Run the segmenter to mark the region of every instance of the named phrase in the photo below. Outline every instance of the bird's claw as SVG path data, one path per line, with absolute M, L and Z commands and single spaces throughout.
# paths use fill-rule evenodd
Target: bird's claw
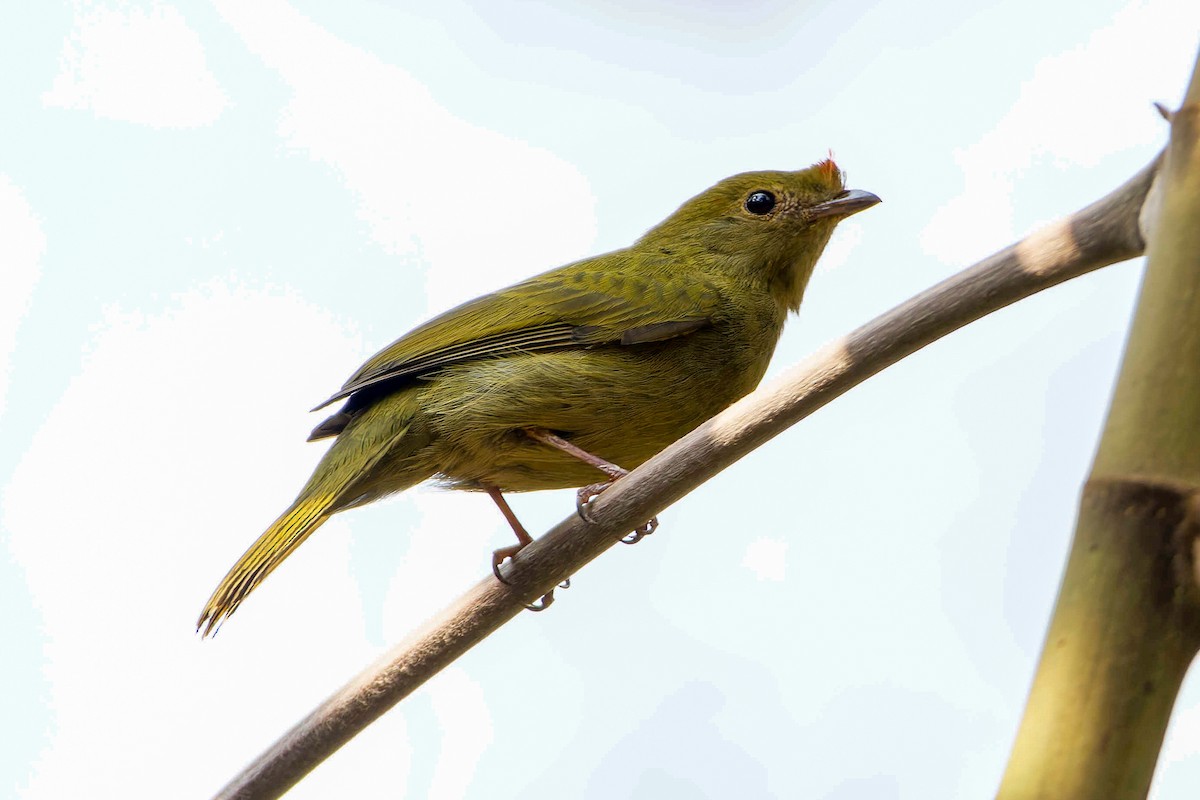
M 620 541 L 625 544 L 630 545 L 638 543 L 642 539 L 651 534 L 657 529 L 659 523 L 657 517 L 653 517 L 642 526 L 630 533 L 627 537 L 623 537 Z
M 537 603 L 527 604 L 525 607 L 528 611 L 539 612 L 546 610 L 554 601 L 554 591 L 553 589 L 543 596 Z
M 590 508 L 590 502 L 613 484 L 614 481 L 606 481 L 588 485 L 577 490 L 577 513 L 579 517 L 589 524 L 594 524 L 595 520 L 591 517 Z M 656 516 L 621 540 L 624 544 L 635 544 L 655 531 L 658 526 L 658 520 Z
M 587 485 L 577 490 L 576 507 L 578 516 L 584 521 L 590 524 L 594 524 L 595 520 L 592 518 L 590 510 L 590 502 L 607 488 L 612 485 L 613 481 L 605 481 Z
M 495 577 L 502 583 L 509 586 L 514 585 L 502 575 L 500 569 L 501 565 L 507 560 L 515 558 L 515 555 L 527 545 L 523 542 L 494 550 L 492 557 L 492 570 Z
M 508 586 L 514 586 L 514 584 L 503 576 L 500 569 L 504 562 L 512 559 L 527 545 L 523 543 L 519 543 L 501 548 L 493 552 L 492 563 L 492 570 L 495 577 L 502 583 Z M 525 605 L 528 610 L 538 612 L 545 610 L 554 602 L 554 590 L 551 590 L 536 603 Z M 571 579 L 567 578 L 559 584 L 559 588 L 568 589 L 571 584 Z

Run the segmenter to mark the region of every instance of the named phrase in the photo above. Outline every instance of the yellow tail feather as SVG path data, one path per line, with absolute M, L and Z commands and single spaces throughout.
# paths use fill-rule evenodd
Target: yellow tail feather
M 327 492 L 314 495 L 301 497 L 271 525 L 241 557 L 225 576 L 208 601 L 197 623 L 197 629 L 205 637 L 211 635 L 225 618 L 231 615 L 250 592 L 312 533 L 328 519 L 330 508 L 338 496 L 337 492 Z
M 212 634 L 220 625 L 269 574 L 333 514 L 384 494 L 402 490 L 428 477 L 430 473 L 417 466 L 406 472 L 393 463 L 382 486 L 369 480 L 377 466 L 385 456 L 397 459 L 414 454 L 429 443 L 431 436 L 406 404 L 413 400 L 401 392 L 379 404 L 354 425 L 343 431 L 324 456 L 298 498 L 257 540 L 242 556 L 223 579 L 208 601 L 197 622 L 197 629 L 206 637 Z

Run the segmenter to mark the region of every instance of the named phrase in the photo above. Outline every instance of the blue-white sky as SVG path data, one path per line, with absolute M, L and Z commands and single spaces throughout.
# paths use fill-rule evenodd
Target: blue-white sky
M 206 796 L 350 675 L 487 572 L 490 552 L 512 536 L 486 497 L 419 490 L 334 518 L 263 585 L 212 642 L 196 638 L 192 624 L 215 582 L 296 492 L 324 447 L 303 440 L 317 418 L 306 413 L 376 349 L 448 305 L 566 261 L 625 245 L 696 192 L 734 171 L 804 167 L 832 150 L 854 185 L 886 201 L 842 225 L 778 351 L 773 371 L 1031 229 L 1102 195 L 1145 163 L 1166 138 L 1151 101 L 1178 102 L 1197 52 L 1200 6 L 1188 0 L 1025 2 L 464 3 L 298 2 L 106 2 L 10 5 L 0 36 L 0 628 L 3 637 L 0 784 L 22 798 Z M 636 548 L 616 548 L 581 572 L 550 613 L 520 617 L 316 770 L 290 797 L 983 798 L 994 792 L 1023 706 L 1132 308 L 1141 265 L 1132 262 L 1074 282 L 982 321 L 892 368 L 763 448 L 663 514 L 660 532 Z M 1153 796 L 1190 798 L 1200 780 L 1200 681 L 1191 677 L 1171 725 Z M 542 531 L 573 509 L 570 491 L 513 498 L 528 528 Z

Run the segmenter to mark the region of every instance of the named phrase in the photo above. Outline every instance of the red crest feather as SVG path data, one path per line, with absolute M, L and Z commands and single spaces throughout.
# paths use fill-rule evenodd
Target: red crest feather
M 832 184 L 840 184 L 842 180 L 841 172 L 833 159 L 832 149 L 829 149 L 827 158 L 815 165 L 819 170 L 822 177 L 828 182 Z

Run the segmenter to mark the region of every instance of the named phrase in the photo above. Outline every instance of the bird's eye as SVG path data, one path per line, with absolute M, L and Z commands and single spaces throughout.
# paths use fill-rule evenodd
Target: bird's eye
M 745 206 L 746 210 L 755 215 L 764 215 L 770 212 L 776 206 L 776 197 L 770 192 L 762 190 L 758 190 L 751 193 L 747 198 L 745 202 Z

